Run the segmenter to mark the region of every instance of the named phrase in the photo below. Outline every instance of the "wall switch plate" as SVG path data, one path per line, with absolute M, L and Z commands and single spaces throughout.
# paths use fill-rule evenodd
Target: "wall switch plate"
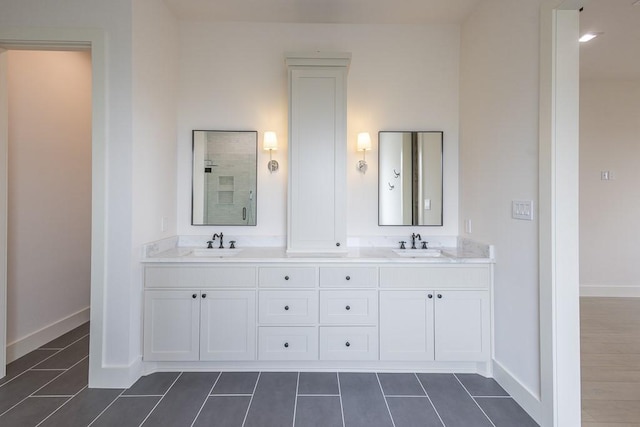
M 161 232 L 166 232 L 167 230 L 167 217 L 163 216 L 161 217 L 160 226 Z
M 601 171 L 601 180 L 610 180 L 610 171 Z
M 471 234 L 472 232 L 472 226 L 471 221 L 470 219 L 466 219 L 464 223 L 465 231 L 466 233 Z
M 431 210 L 431 199 L 424 199 L 424 209 L 427 210 Z
M 533 201 L 513 200 L 512 203 L 512 219 L 524 220 L 533 221 Z

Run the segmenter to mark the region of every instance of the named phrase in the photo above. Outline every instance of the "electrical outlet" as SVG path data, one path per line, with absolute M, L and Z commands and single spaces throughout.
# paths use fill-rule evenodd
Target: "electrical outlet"
M 512 203 L 512 219 L 524 220 L 533 221 L 533 201 L 513 200 Z
M 471 234 L 472 232 L 472 224 L 470 219 L 466 219 L 464 225 L 465 223 L 465 231 L 467 234 Z
M 163 216 L 161 218 L 160 224 L 161 232 L 166 232 L 167 230 L 167 217 Z

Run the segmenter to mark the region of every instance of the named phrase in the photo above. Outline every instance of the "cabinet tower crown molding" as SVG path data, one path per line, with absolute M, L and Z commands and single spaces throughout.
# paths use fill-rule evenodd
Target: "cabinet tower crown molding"
M 326 52 L 322 51 L 308 52 L 285 52 L 285 62 L 287 67 L 304 66 L 344 67 L 348 68 L 350 64 L 352 55 L 347 52 Z

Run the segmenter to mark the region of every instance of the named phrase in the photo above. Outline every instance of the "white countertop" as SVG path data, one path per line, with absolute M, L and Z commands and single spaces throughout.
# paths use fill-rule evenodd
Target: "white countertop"
M 302 254 L 288 254 L 285 248 L 279 247 L 244 247 L 238 253 L 231 256 L 216 256 L 216 248 L 206 250 L 207 256 L 197 256 L 193 254 L 194 248 L 201 251 L 204 247 L 182 247 L 178 246 L 161 251 L 146 250 L 142 262 L 147 263 L 399 263 L 424 264 L 492 263 L 496 261 L 484 251 L 479 250 L 477 246 L 469 245 L 464 245 L 459 247 L 445 248 L 439 248 L 442 252 L 442 256 L 428 257 L 419 256 L 421 249 L 407 250 L 407 255 L 399 255 L 391 248 L 386 247 L 382 248 L 363 247 L 359 248 L 349 248 L 345 254 L 320 254 L 316 253 Z M 416 257 L 410 256 L 415 251 Z M 211 250 L 211 257 L 207 254 Z

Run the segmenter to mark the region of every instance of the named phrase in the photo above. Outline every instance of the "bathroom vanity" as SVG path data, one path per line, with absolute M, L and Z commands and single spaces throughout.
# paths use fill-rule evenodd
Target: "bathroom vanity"
M 178 247 L 158 250 L 158 244 L 147 246 L 144 261 L 144 346 L 143 359 L 149 370 L 176 369 L 215 369 L 292 370 L 353 369 L 475 372 L 491 376 L 491 312 L 493 260 L 488 246 L 485 250 L 465 247 L 422 255 L 419 250 L 394 251 L 390 248 L 369 248 L 351 249 L 345 257 L 292 257 L 282 248 L 246 248 L 235 252 Z

